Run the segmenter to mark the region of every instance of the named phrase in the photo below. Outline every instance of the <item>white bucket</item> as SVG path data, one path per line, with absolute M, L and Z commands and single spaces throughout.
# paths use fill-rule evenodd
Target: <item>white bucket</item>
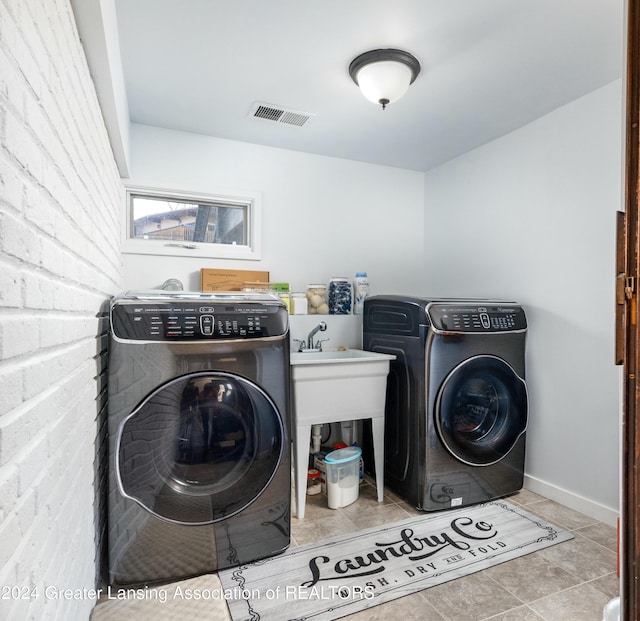
M 620 598 L 618 597 L 609 601 L 605 606 L 603 610 L 603 621 L 620 621 Z

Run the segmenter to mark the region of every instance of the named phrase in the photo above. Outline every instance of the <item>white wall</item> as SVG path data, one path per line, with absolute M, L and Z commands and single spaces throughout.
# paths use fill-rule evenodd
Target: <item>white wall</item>
M 59 589 L 91 589 L 96 586 L 101 538 L 104 531 L 103 444 L 100 429 L 105 417 L 104 377 L 105 323 L 100 317 L 102 303 L 122 286 L 119 229 L 124 195 L 68 0 L 41 2 L 14 2 L 2 0 L 0 4 L 0 329 L 0 586 L 27 590 L 2 591 L 0 614 L 1 619 L 86 619 L 95 602 L 90 596 L 77 598 L 61 595 Z
M 180 278 L 188 289 L 199 289 L 199 268 L 206 267 L 268 270 L 272 280 L 290 282 L 295 290 L 304 290 L 309 283 L 327 283 L 332 276 L 353 277 L 356 271 L 368 271 L 372 293 L 408 291 L 415 286 L 415 270 L 423 265 L 424 177 L 422 173 L 320 156 L 138 125 L 133 125 L 131 133 L 131 182 L 169 188 L 176 186 L 207 192 L 261 191 L 263 202 L 263 258 L 259 261 L 240 261 L 124 255 L 126 288 L 157 288 L 168 277 Z
M 530 486 L 592 512 L 602 505 L 604 518 L 619 509 L 619 416 L 618 371 L 614 365 L 614 303 L 615 211 L 621 209 L 622 167 L 621 81 L 616 81 L 512 133 L 428 172 L 425 184 L 425 236 L 427 289 L 435 295 L 496 297 L 516 300 L 525 305 L 529 322 L 527 373 L 530 395 L 530 420 L 526 468 Z

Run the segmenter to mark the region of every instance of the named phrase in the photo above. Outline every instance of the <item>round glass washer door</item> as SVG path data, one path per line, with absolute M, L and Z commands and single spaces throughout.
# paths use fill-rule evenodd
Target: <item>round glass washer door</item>
M 528 418 L 528 400 L 525 382 L 505 361 L 497 357 L 484 355 L 470 358 L 454 368 L 442 384 L 436 400 L 435 415 L 436 426 L 442 443 L 454 457 L 468 465 L 485 466 L 498 462 L 510 452 L 526 429 Z
M 116 442 L 116 476 L 121 493 L 137 502 L 152 514 L 167 521 L 185 524 L 209 524 L 228 518 L 251 504 L 268 486 L 280 463 L 285 443 L 285 433 L 282 419 L 274 402 L 259 386 L 240 376 L 221 372 L 200 372 L 176 378 L 159 387 L 146 397 L 120 425 Z

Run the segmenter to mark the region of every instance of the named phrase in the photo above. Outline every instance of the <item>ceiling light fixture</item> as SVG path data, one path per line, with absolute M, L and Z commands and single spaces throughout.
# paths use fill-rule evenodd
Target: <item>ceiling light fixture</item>
M 352 61 L 349 67 L 349 73 L 354 82 L 359 86 L 364 96 L 374 103 L 380 104 L 384 110 L 388 104 L 396 101 L 403 96 L 419 74 L 421 69 L 419 61 L 410 53 L 396 49 L 376 49 L 361 54 Z

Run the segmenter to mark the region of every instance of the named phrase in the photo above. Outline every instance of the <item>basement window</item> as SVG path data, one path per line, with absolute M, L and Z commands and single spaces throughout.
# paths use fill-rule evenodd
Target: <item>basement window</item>
M 260 195 L 253 193 L 243 196 L 199 194 L 144 188 L 128 188 L 127 193 L 127 228 L 124 241 L 124 253 L 216 258 L 257 260 L 261 258 L 259 232 L 260 210 Z

